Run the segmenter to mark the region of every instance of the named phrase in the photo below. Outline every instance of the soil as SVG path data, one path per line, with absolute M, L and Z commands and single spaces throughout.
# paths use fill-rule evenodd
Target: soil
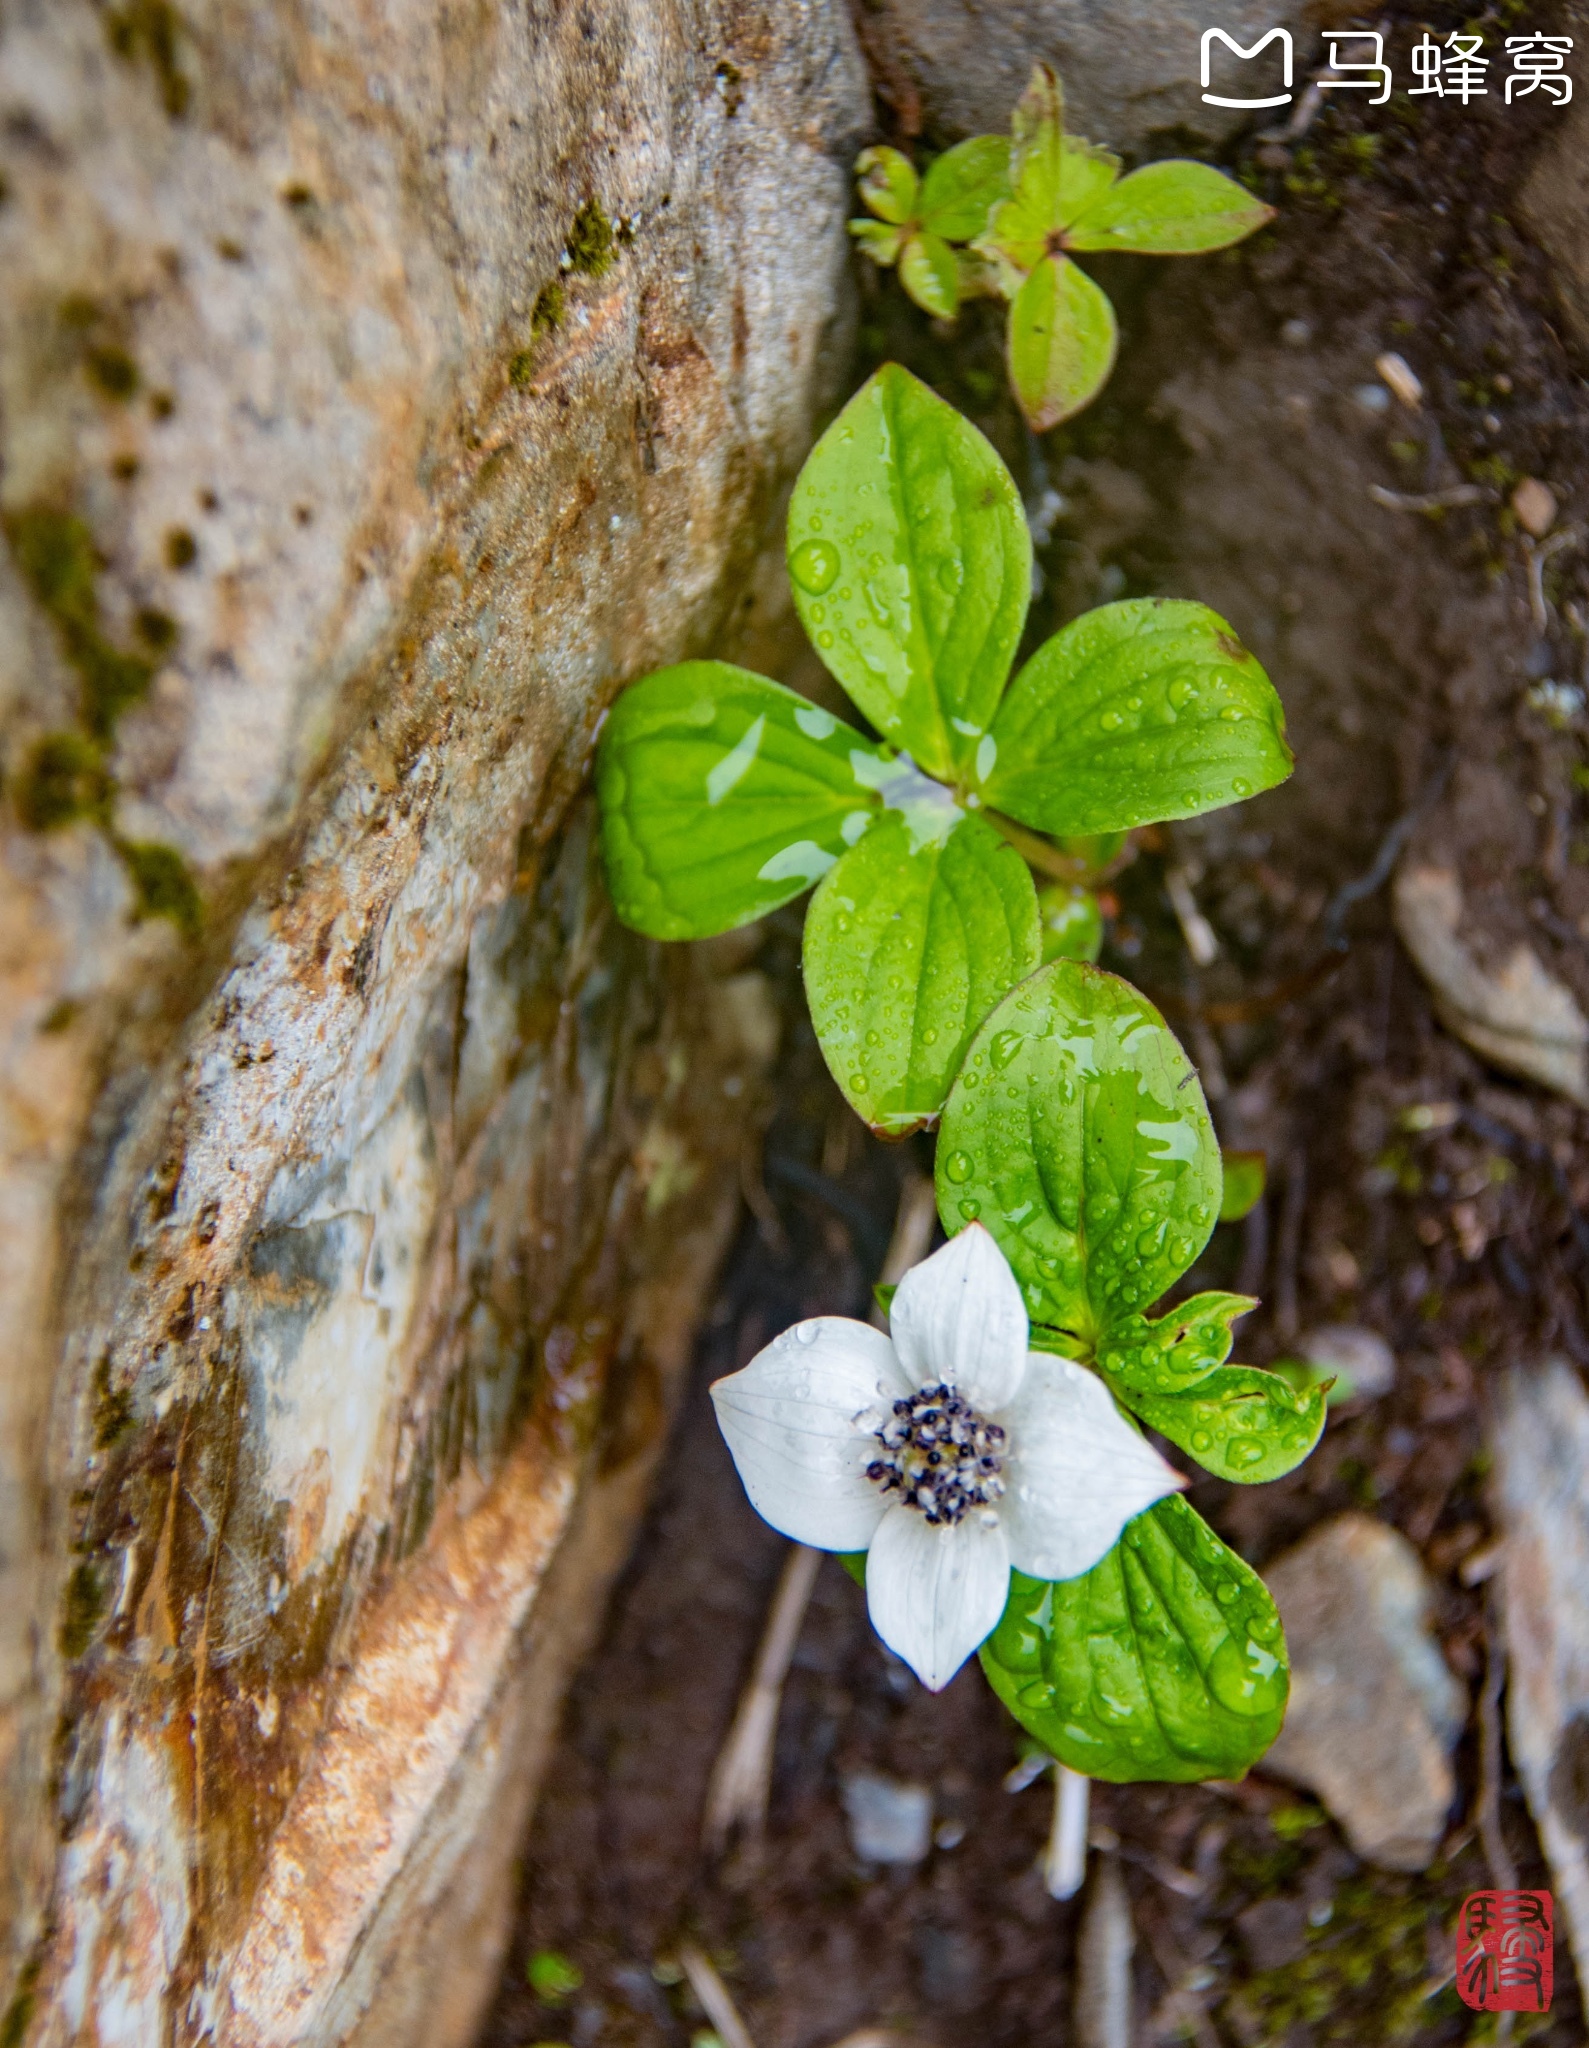
M 1525 941 L 1589 1009 L 1589 750 L 1583 713 L 1539 686 L 1584 681 L 1589 555 L 1564 547 L 1546 573 L 1541 625 L 1508 495 L 1525 475 L 1550 483 L 1566 526 L 1589 512 L 1589 398 L 1541 258 L 1508 222 L 1515 192 L 1554 114 L 1539 104 L 1406 102 L 1380 109 L 1329 108 L 1298 143 L 1248 142 L 1236 160 L 1281 217 L 1242 249 L 1197 262 L 1098 261 L 1122 317 L 1121 364 L 1101 403 L 1038 450 L 1007 403 L 994 309 L 972 308 L 952 335 L 930 332 L 889 280 L 863 279 L 863 361 L 907 361 L 991 433 L 1033 501 L 1061 494 L 1031 641 L 1090 604 L 1128 593 L 1198 596 L 1226 615 L 1278 682 L 1300 764 L 1289 786 L 1227 814 L 1145 836 L 1119 878 L 1104 963 L 1144 987 L 1188 1040 L 1225 1142 L 1267 1152 L 1270 1192 L 1247 1224 L 1220 1228 L 1187 1287 L 1238 1284 L 1264 1300 L 1241 1330 L 1241 1356 L 1269 1364 L 1314 1322 L 1353 1321 L 1384 1333 L 1400 1365 L 1391 1396 L 1335 1418 L 1315 1456 L 1287 1481 L 1247 1490 L 1203 1480 L 1193 1502 L 1259 1568 L 1324 1516 L 1362 1506 L 1404 1530 L 1429 1566 L 1446 1658 L 1477 1696 L 1488 1653 L 1486 1597 L 1460 1570 L 1489 1540 L 1484 1444 L 1489 1391 L 1504 1368 L 1554 1349 L 1585 1365 L 1589 1126 L 1582 1111 L 1489 1069 L 1445 1032 L 1391 927 L 1384 888 L 1350 893 L 1400 819 L 1416 850 L 1459 867 L 1479 952 Z M 903 1174 L 930 1151 L 870 1141 L 828 1082 L 798 995 L 799 908 L 771 922 L 758 961 L 786 993 L 787 1041 L 748 1216 L 713 1309 L 646 1532 L 570 1704 L 526 1854 L 520 1922 L 482 2047 L 673 2048 L 707 2025 L 669 1959 L 691 1937 L 716 1960 L 760 2048 L 818 2048 L 876 2024 L 913 2043 L 1061 2048 L 1072 2041 L 1077 1906 L 1048 1898 L 1037 1865 L 1052 1804 L 1044 1783 L 1006 1792 L 1020 1737 L 973 1667 L 933 1698 L 869 1634 L 859 1589 L 825 1561 L 782 1705 L 767 1839 L 714 1866 L 699 1849 L 704 1787 L 748 1671 L 785 1545 L 749 1511 L 712 1422 L 704 1388 L 802 1315 L 864 1312 Z M 1456 1757 L 1461 1789 L 1440 1861 L 1422 1877 L 1391 1877 L 1358 1863 L 1331 1822 L 1260 1770 L 1241 1786 L 1094 1788 L 1094 1831 L 1118 1842 L 1136 1926 L 1136 2038 L 1238 2047 L 1494 2040 L 1450 1986 L 1450 1931 L 1460 1896 L 1494 1881 L 1476 1831 L 1479 1744 L 1471 1724 Z M 912 1869 L 865 1869 L 850 1851 L 839 1786 L 859 1766 L 932 1787 L 937 1846 Z M 1167 862 L 1186 866 L 1222 950 L 1194 971 L 1163 887 Z M 1500 1796 L 1505 1840 L 1525 1884 L 1548 1882 L 1520 1792 L 1508 1773 Z M 1563 1942 L 1552 2018 L 1511 2038 L 1565 2046 L 1585 2033 Z M 1365 397 L 1387 348 L 1412 364 L 1426 393 L 1418 410 Z M 545 2004 L 526 1985 L 528 1959 L 550 1949 L 583 1972 L 579 1991 Z M 1438 514 L 1386 509 L 1369 487 L 1414 496 L 1466 483 L 1485 498 Z M 1419 31 L 1399 21 L 1389 39 L 1400 56 Z

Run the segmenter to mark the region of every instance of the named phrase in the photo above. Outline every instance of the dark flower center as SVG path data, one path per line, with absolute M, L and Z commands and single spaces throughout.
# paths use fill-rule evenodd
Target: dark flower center
M 867 1476 L 888 1492 L 898 1490 L 904 1503 L 923 1512 L 931 1525 L 956 1524 L 973 1508 L 987 1506 L 1004 1492 L 1002 1468 L 1006 1434 L 1002 1427 L 984 1418 L 953 1387 L 939 1382 L 893 1403 L 892 1411 L 875 1434 L 883 1453 L 867 1466 Z

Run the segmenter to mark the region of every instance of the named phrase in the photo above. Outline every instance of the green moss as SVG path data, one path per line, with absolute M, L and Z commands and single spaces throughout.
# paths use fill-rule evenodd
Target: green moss
M 534 349 L 525 349 L 518 352 L 510 359 L 508 372 L 510 381 L 515 387 L 524 388 L 533 381 L 534 369 Z
M 1445 1874 L 1438 1864 L 1422 1884 L 1383 1875 L 1353 1879 L 1336 1890 L 1323 1925 L 1310 1926 L 1305 1953 L 1295 1961 L 1254 1975 L 1234 1992 L 1227 2004 L 1239 2037 L 1277 2043 L 1297 2037 L 1303 2029 L 1314 2048 L 1354 2048 L 1371 2039 L 1379 2048 L 1394 2048 L 1426 2038 L 1462 2014 L 1453 1984 L 1430 1995 L 1430 1931 L 1433 1923 L 1448 1949 L 1451 1898 L 1429 1891 L 1429 1881 L 1439 1882 Z M 1549 2026 L 1548 2017 L 1519 2015 L 1518 2039 Z M 1482 2019 L 1465 2038 L 1475 2043 L 1490 2038 Z
M 106 36 L 113 51 L 126 62 L 148 62 L 158 79 L 163 107 L 174 120 L 183 117 L 191 100 L 191 83 L 180 69 L 178 49 L 182 22 L 176 8 L 167 0 L 126 0 L 126 4 L 108 11 L 104 17 Z
M 71 1662 L 80 1658 L 90 1646 L 107 1609 L 106 1594 L 97 1563 L 90 1559 L 83 1559 L 75 1566 L 67 1582 L 58 1631 L 58 1642 L 62 1656 Z
M 554 279 L 547 282 L 539 291 L 532 314 L 531 323 L 531 334 L 537 336 L 554 331 L 565 315 L 566 297 L 562 284 Z
M 197 558 L 197 543 L 190 530 L 181 527 L 169 529 L 165 537 L 164 550 L 167 566 L 176 571 L 182 571 L 192 566 Z
M 36 1988 L 41 1963 L 36 1955 L 28 1958 L 19 1973 L 15 1992 L 0 2021 L 0 2048 L 20 2048 L 29 2029 L 36 2002 Z
M 592 197 L 576 214 L 567 242 L 567 252 L 573 271 L 593 278 L 602 276 L 611 268 L 615 259 L 615 236 L 612 224 L 598 200 Z
M 174 648 L 178 635 L 177 623 L 167 614 L 152 607 L 139 610 L 136 623 L 139 636 L 155 656 L 162 656 Z
M 150 660 L 118 651 L 103 635 L 95 587 L 98 562 L 89 528 L 79 516 L 36 503 L 6 515 L 2 524 L 20 573 L 55 624 L 66 657 L 76 671 L 83 689 L 83 723 L 97 739 L 107 739 L 121 713 L 145 694 L 154 670 Z
M 93 1437 L 96 1450 L 105 1451 L 113 1448 L 131 1434 L 134 1426 L 133 1406 L 131 1390 L 114 1386 L 111 1381 L 109 1354 L 101 1357 L 93 1376 Z
M 85 367 L 90 378 L 105 395 L 121 403 L 129 402 L 139 388 L 140 379 L 136 364 L 126 351 L 112 346 L 100 346 L 89 349 L 85 359 Z
M 35 744 L 13 786 L 13 799 L 21 822 L 31 831 L 52 831 L 82 818 L 104 825 L 108 818 L 112 787 L 99 745 L 80 732 L 67 730 L 47 734 Z
M 183 858 L 174 848 L 153 841 L 137 842 L 118 839 L 113 842 L 138 895 L 137 917 L 166 917 L 187 937 L 196 937 L 202 923 L 202 902 L 197 887 Z

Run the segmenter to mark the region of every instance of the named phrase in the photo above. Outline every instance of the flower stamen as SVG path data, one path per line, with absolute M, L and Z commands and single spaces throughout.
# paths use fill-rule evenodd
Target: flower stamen
M 940 1382 L 919 1389 L 914 1395 L 894 1401 L 891 1413 L 874 1434 L 884 1453 L 866 1467 L 866 1476 L 887 1492 L 899 1491 L 903 1504 L 920 1510 L 931 1525 L 956 1524 L 974 1507 L 986 1507 L 1003 1494 L 1004 1428 L 985 1418 L 949 1384 Z

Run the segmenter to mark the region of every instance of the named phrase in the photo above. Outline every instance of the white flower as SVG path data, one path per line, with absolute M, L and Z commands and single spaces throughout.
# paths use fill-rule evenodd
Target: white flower
M 1028 1321 L 1015 1277 L 987 1230 L 974 1223 L 904 1277 L 891 1306 L 892 1338 L 849 1318 L 821 1317 L 787 1330 L 744 1368 L 711 1387 L 717 1416 L 752 1505 L 774 1527 L 802 1544 L 838 1552 L 868 1551 L 866 1585 L 870 1618 L 879 1635 L 933 1691 L 943 1688 L 996 1625 L 1006 1602 L 1010 1567 L 1053 1581 L 1079 1576 L 1104 1557 L 1130 1519 L 1185 1483 L 1118 1412 L 1103 1381 L 1079 1364 L 1028 1348 Z

